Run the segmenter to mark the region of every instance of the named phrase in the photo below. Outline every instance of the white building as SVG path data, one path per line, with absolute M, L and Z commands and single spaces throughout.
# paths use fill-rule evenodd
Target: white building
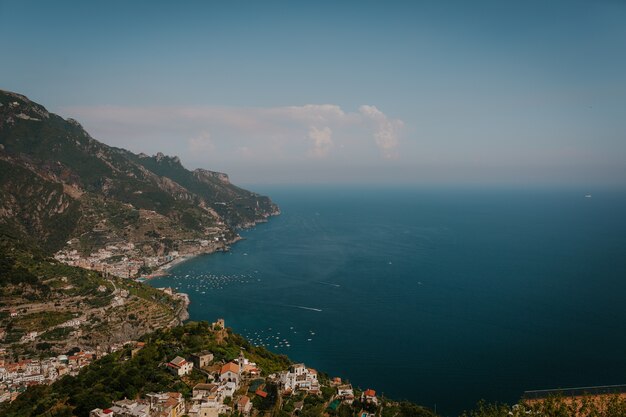
M 347 385 L 341 385 L 337 387 L 337 398 L 342 400 L 344 403 L 348 404 L 352 404 L 355 398 L 353 388 L 350 384 L 345 384 Z
M 220 382 L 234 382 L 238 386 L 240 381 L 241 375 L 241 370 L 239 365 L 233 362 L 229 362 L 221 367 L 220 372 Z
M 306 368 L 304 364 L 295 364 L 290 367 L 289 371 L 283 372 L 280 373 L 279 380 L 284 391 L 292 391 L 301 390 L 313 392 L 319 392 L 320 387 L 317 377 L 317 371 Z
M 189 374 L 193 368 L 193 363 L 186 361 L 183 357 L 177 356 L 171 361 L 166 364 L 168 370 L 173 374 L 179 376 L 183 376 Z

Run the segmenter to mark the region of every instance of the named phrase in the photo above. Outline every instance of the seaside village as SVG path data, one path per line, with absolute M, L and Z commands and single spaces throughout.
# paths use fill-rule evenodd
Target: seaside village
M 144 271 L 158 271 L 165 268 L 170 268 L 188 257 L 223 250 L 227 250 L 228 246 L 227 238 L 221 229 L 216 228 L 209 239 L 189 239 L 177 241 L 177 250 L 172 250 L 160 255 L 150 256 L 145 256 L 142 250 L 132 242 L 121 241 L 114 244 L 110 244 L 86 256 L 81 255 L 77 249 L 78 239 L 73 239 L 67 242 L 66 248 L 55 253 L 54 258 L 63 263 L 108 274 L 122 278 L 130 278 L 138 276 Z
M 90 417 L 218 417 L 222 415 L 254 416 L 262 414 L 262 404 L 268 401 L 279 406 L 289 415 L 296 416 L 305 406 L 307 397 L 313 397 L 316 402 L 322 402 L 327 411 L 336 410 L 343 403 L 360 407 L 359 417 L 374 417 L 379 409 L 379 401 L 374 390 L 368 388 L 356 399 L 354 390 L 350 384 L 344 384 L 340 378 L 333 378 L 324 388 L 332 390 L 331 398 L 325 399 L 322 394 L 322 385 L 318 378 L 317 371 L 302 364 L 293 364 L 287 370 L 261 377 L 262 371 L 257 364 L 248 360 L 242 350 L 238 358 L 226 363 L 214 361 L 214 354 L 208 351 L 201 351 L 187 357 L 175 356 L 168 362 L 161 365 L 170 372 L 184 381 L 191 372 L 199 372 L 204 375 L 206 382 L 194 384 L 190 398 L 184 398 L 180 392 L 163 392 L 147 394 L 140 399 L 124 399 L 113 403 L 106 409 L 97 408 L 91 411 Z M 223 318 L 212 325 L 224 328 Z M 275 390 L 268 389 L 271 385 Z
M 337 378 L 321 383 L 317 371 L 302 364 L 293 364 L 287 370 L 263 376 L 263 370 L 255 363 L 248 360 L 242 350 L 237 359 L 227 362 L 215 360 L 214 354 L 208 351 L 201 351 L 185 357 L 176 355 L 160 365 L 164 369 L 187 384 L 200 376 L 205 382 L 192 384 L 192 395 L 185 398 L 181 392 L 161 392 L 149 393 L 139 398 L 120 400 L 103 409 L 97 408 L 90 411 L 90 417 L 217 417 L 224 415 L 256 416 L 264 414 L 268 403 L 279 407 L 289 415 L 296 416 L 310 403 L 323 404 L 324 409 L 336 411 L 341 404 L 348 404 L 360 410 L 358 417 L 374 417 L 380 409 L 376 392 L 369 388 L 356 397 L 352 386 Z M 64 355 L 42 360 L 26 360 L 11 364 L 0 361 L 0 400 L 12 401 L 29 386 L 39 384 L 49 384 L 65 375 L 76 375 L 80 369 L 107 353 L 93 352 L 77 352 L 72 355 Z M 130 345 L 132 358 L 145 346 L 143 342 L 128 342 L 123 346 L 116 346 L 114 351 Z M 224 319 L 220 319 L 212 325 L 216 328 L 225 329 Z M 190 377 L 195 371 L 195 379 Z
M 142 346 L 141 342 L 132 342 L 114 344 L 109 347 L 109 352 L 91 351 L 77 351 L 70 355 L 62 355 L 41 359 L 26 359 L 16 362 L 11 362 L 5 359 L 7 353 L 5 349 L 0 349 L 0 402 L 12 401 L 30 386 L 42 384 L 49 384 L 66 375 L 74 376 L 78 374 L 80 369 L 88 365 L 94 360 L 115 352 L 130 344 L 137 346 Z

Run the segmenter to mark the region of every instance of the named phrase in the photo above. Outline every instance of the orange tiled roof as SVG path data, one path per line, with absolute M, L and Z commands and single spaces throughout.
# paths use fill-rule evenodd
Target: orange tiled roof
M 367 389 L 369 390 L 366 390 L 364 394 L 365 394 L 366 397 L 375 397 L 376 395 L 376 391 L 372 389 Z
M 230 371 L 230 372 L 235 373 L 239 373 L 239 366 L 236 364 L 232 362 L 229 362 L 221 367 L 220 372 L 220 374 L 223 374 Z

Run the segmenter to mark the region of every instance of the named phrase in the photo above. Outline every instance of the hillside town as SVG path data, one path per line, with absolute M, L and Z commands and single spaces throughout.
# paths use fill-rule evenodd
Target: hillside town
M 142 346 L 141 342 L 127 342 L 129 343 L 112 345 L 108 351 L 77 351 L 70 355 L 61 355 L 40 359 L 25 359 L 15 362 L 11 362 L 5 359 L 6 350 L 0 351 L 0 403 L 13 400 L 30 386 L 53 383 L 60 378 L 66 375 L 73 376 L 77 375 L 82 368 L 91 364 L 94 360 L 105 356 L 121 349 L 126 345 L 132 344 L 136 346 Z
M 120 241 L 98 249 L 87 255 L 82 254 L 78 249 L 78 240 L 74 239 L 67 242 L 65 248 L 55 253 L 54 258 L 60 262 L 69 265 L 100 272 L 106 275 L 111 275 L 123 278 L 134 278 L 143 275 L 158 275 L 170 268 L 190 257 L 220 251 L 227 250 L 233 239 L 228 239 L 221 229 L 217 229 L 210 238 L 202 239 L 187 239 L 175 241 L 176 250 L 165 251 L 160 254 L 147 255 L 141 246 L 129 241 Z
M 380 411 L 379 400 L 374 390 L 368 389 L 358 395 L 351 385 L 338 378 L 334 378 L 323 383 L 319 380 L 317 371 L 302 364 L 292 364 L 288 369 L 263 376 L 263 371 L 258 365 L 247 358 L 242 350 L 237 358 L 225 363 L 216 361 L 213 353 L 206 351 L 197 352 L 186 357 L 176 356 L 161 365 L 168 372 L 184 381 L 191 381 L 189 377 L 192 373 L 201 374 L 206 381 L 193 385 L 191 396 L 185 398 L 181 392 L 165 392 L 149 393 L 137 399 L 125 399 L 113 402 L 108 408 L 98 408 L 91 410 L 90 417 L 175 417 L 185 415 L 191 417 L 216 417 L 223 415 L 255 416 L 268 411 L 268 404 L 281 410 L 290 415 L 296 415 L 309 404 L 322 404 L 327 411 L 335 411 L 342 404 L 359 408 L 358 417 L 373 417 Z M 221 318 L 214 325 L 219 327 L 225 324 Z

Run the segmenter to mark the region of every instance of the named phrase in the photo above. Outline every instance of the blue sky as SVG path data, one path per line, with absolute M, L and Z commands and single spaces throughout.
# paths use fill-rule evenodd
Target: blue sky
M 0 1 L 0 88 L 23 93 L 63 116 L 77 118 L 94 137 L 109 144 L 151 154 L 161 151 L 180 156 L 188 168 L 201 167 L 228 172 L 234 180 L 242 183 L 327 182 L 453 184 L 626 185 L 626 3 L 622 1 L 356 1 L 264 2 L 256 1 L 158 2 Z

